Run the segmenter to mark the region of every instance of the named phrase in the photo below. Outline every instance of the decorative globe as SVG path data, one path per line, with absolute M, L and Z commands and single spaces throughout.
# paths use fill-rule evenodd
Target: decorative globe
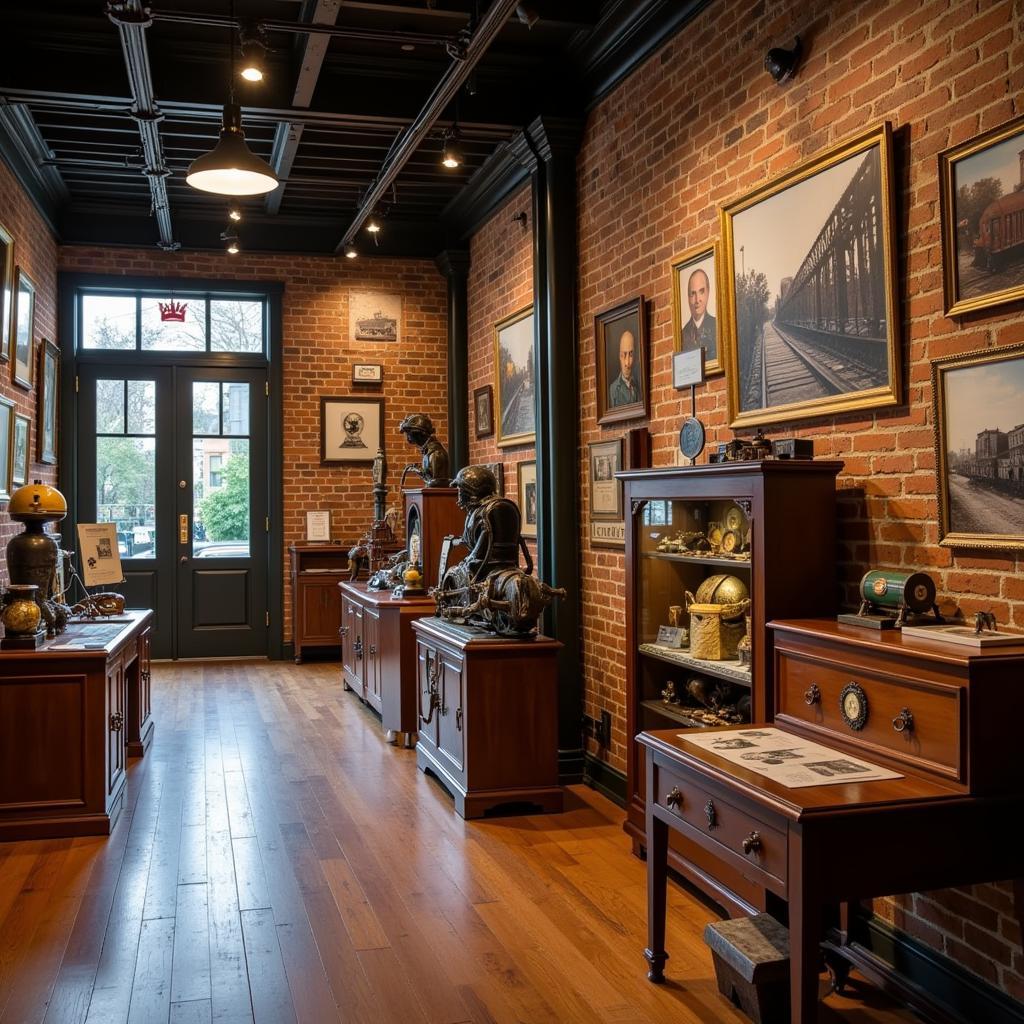
M 55 487 L 37 481 L 16 489 L 9 500 L 8 513 L 11 519 L 24 522 L 33 522 L 60 521 L 66 517 L 68 509 L 67 502 L 63 494 Z
M 701 583 L 696 592 L 695 597 L 696 603 L 705 604 L 735 605 L 745 600 L 749 597 L 748 587 L 743 581 L 735 576 L 726 574 L 717 574 L 708 577 Z

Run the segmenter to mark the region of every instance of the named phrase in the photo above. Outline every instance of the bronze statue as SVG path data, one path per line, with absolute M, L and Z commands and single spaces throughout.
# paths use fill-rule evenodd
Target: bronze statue
M 400 485 L 404 486 L 405 475 L 412 471 L 421 477 L 426 487 L 444 487 L 449 485 L 450 466 L 448 453 L 435 434 L 435 430 L 429 415 L 416 413 L 408 416 L 401 423 L 399 429 L 409 443 L 417 445 L 422 453 L 421 465 L 410 464 L 405 467 Z

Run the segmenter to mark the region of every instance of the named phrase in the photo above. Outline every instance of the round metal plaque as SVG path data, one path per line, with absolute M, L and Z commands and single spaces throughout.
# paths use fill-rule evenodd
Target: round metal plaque
M 686 457 L 692 460 L 696 459 L 705 447 L 705 432 L 703 424 L 693 416 L 684 421 L 679 433 L 679 445 L 681 453 Z

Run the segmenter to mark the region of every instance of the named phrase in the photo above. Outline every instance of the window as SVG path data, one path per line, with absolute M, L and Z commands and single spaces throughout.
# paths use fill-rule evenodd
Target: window
M 223 455 L 215 454 L 209 456 L 209 485 L 210 489 L 220 488 L 222 485 L 222 475 Z

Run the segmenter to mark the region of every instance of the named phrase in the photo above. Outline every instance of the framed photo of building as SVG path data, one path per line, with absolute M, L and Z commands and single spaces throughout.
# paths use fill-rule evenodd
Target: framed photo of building
M 503 447 L 532 444 L 535 440 L 534 339 L 534 312 L 531 304 L 495 324 L 495 377 L 497 392 L 497 447 Z
M 887 121 L 865 131 L 723 207 L 721 214 L 725 299 L 729 311 L 725 328 L 730 426 L 736 428 L 894 405 L 901 400 L 899 316 L 896 294 L 891 128 Z
M 30 434 L 31 422 L 29 417 L 16 413 L 14 417 L 11 447 L 11 493 L 17 488 L 28 483 L 30 468 Z
M 0 503 L 9 500 L 11 493 L 12 449 L 13 434 L 14 402 L 0 395 Z
M 363 291 L 351 290 L 349 294 L 349 337 L 351 342 L 361 341 L 378 342 L 396 342 L 401 340 L 402 324 L 402 295 L 377 291 Z
M 648 409 L 647 374 L 648 354 L 644 295 L 638 296 L 600 313 L 595 318 L 595 340 L 597 403 L 597 421 L 600 425 L 646 416 Z
M 940 545 L 948 547 L 1024 550 L 1024 342 L 968 355 L 949 356 L 931 361 L 938 484 Z
M 523 537 L 536 539 L 538 531 L 538 504 L 536 460 L 517 463 L 517 467 L 519 502 L 521 511 L 521 532 Z
M 348 464 L 372 464 L 378 448 L 384 448 L 383 437 L 384 399 L 368 398 L 355 396 L 331 397 L 322 396 L 320 400 L 321 450 L 321 465 Z
M 57 464 L 57 445 L 60 349 L 48 339 L 43 339 L 40 345 L 39 362 L 39 389 L 37 443 L 37 461 L 44 464 Z
M 0 222 L 0 362 L 7 362 L 10 357 L 12 318 L 14 302 L 15 274 L 14 251 L 14 239 L 10 232 Z
M 12 343 L 13 379 L 14 383 L 26 389 L 31 389 L 33 385 L 33 348 L 35 297 L 36 287 L 28 275 L 20 266 L 16 273 L 15 298 L 13 313 Z
M 724 372 L 724 363 L 720 355 L 720 338 L 722 334 L 723 309 L 719 300 L 719 247 L 717 241 L 691 248 L 674 258 L 670 264 L 673 313 L 673 352 L 689 352 L 704 349 L 704 376 L 715 376 Z
M 1024 117 L 1019 117 L 939 154 L 940 203 L 942 226 L 945 314 L 950 317 L 1024 298 L 1024 163 L 1020 155 L 1024 147 Z
M 495 428 L 494 419 L 494 412 L 493 389 L 490 384 L 473 390 L 473 397 L 475 428 L 475 437 L 479 439 L 490 436 L 494 433 Z

